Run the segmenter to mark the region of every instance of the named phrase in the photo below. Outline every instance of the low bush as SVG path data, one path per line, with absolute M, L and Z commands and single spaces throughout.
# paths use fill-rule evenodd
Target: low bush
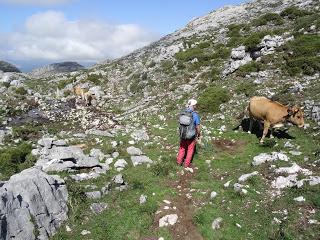
M 223 103 L 228 102 L 230 98 L 229 93 L 226 89 L 216 86 L 211 86 L 204 90 L 199 97 L 198 104 L 198 108 L 200 112 L 207 113 L 215 113 L 219 111 L 219 106 Z
M 296 18 L 310 14 L 308 11 L 292 6 L 293 7 L 289 7 L 283 10 L 280 14 L 280 16 L 289 18 L 290 19 L 296 19 Z
M 306 30 L 310 28 L 313 24 L 315 26 L 315 30 L 318 31 L 320 30 L 320 15 L 319 13 L 315 13 L 315 14 L 305 16 L 297 18 L 294 25 L 295 27 L 294 26 L 295 31 L 299 31 L 300 29 L 304 29 Z
M 15 93 L 21 95 L 26 95 L 27 94 L 27 90 L 23 87 L 19 87 L 15 89 Z
M 236 71 L 236 75 L 239 76 L 244 77 L 248 74 L 252 72 L 258 72 L 262 70 L 263 70 L 263 65 L 259 62 L 253 61 L 249 63 L 242 66 Z
M 7 178 L 16 173 L 28 167 L 32 166 L 35 161 L 35 159 L 30 155 L 32 148 L 30 144 L 24 142 L 15 147 L 6 148 L 5 150 L 1 150 L 0 153 L 0 173 L 2 174 L 2 178 Z M 31 156 L 27 157 L 29 155 Z
M 75 78 L 71 78 L 63 80 L 62 80 L 58 82 L 57 87 L 57 88 L 61 90 L 62 89 L 63 89 L 69 84 L 73 83 L 75 80 Z
M 280 15 L 276 13 L 266 13 L 254 21 L 254 25 L 257 26 L 267 25 L 267 24 L 271 22 L 272 23 L 275 25 L 282 25 L 284 22 Z
M 256 90 L 256 85 L 251 81 L 247 82 L 242 82 L 236 87 L 235 92 L 238 94 L 242 94 L 242 93 L 246 95 L 248 97 L 250 97 L 255 96 Z
M 100 79 L 101 79 L 102 76 L 100 75 L 94 74 L 90 74 L 89 76 L 88 74 L 87 80 L 97 85 L 101 83 Z

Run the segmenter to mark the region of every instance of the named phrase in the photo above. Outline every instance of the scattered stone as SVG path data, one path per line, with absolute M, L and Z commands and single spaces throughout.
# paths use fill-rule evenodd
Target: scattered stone
M 288 161 L 289 159 L 289 157 L 282 153 L 278 152 L 272 152 L 271 154 L 263 153 L 259 154 L 259 155 L 254 157 L 253 160 L 252 165 L 256 166 L 266 162 L 271 162 L 279 160 L 284 161 Z
M 186 168 L 185 169 L 185 170 L 191 172 L 189 173 L 193 173 L 194 172 L 192 168 L 188 167 Z
M 224 187 L 227 188 L 230 186 L 231 180 L 227 182 L 224 184 Z
M 306 199 L 302 196 L 301 196 L 294 198 L 295 201 L 300 202 L 304 202 L 305 200 Z
M 296 156 L 300 156 L 302 153 L 303 152 L 297 151 L 289 151 L 290 154 Z
M 113 158 L 118 158 L 120 154 L 117 152 L 113 152 L 112 155 Z
M 294 148 L 294 145 L 289 141 L 287 141 L 284 145 L 285 148 Z
M 223 220 L 220 216 L 219 218 L 214 219 L 214 221 L 212 223 L 212 228 L 213 230 L 217 230 L 221 228 L 221 224 Z
M 253 176 L 255 176 L 259 174 L 258 171 L 254 171 L 254 172 L 246 174 L 240 176 L 238 180 L 240 182 L 245 182 L 245 181 Z
M 107 209 L 107 204 L 105 203 L 92 203 L 90 206 L 91 211 L 96 214 L 98 214 L 102 212 L 106 209 Z
M 86 235 L 91 234 L 91 232 L 87 230 L 83 230 L 82 232 L 81 230 L 81 235 L 85 236 Z
M 85 194 L 88 198 L 93 199 L 98 199 L 102 197 L 102 195 L 100 191 L 93 191 L 91 192 L 86 192 Z
M 112 180 L 114 183 L 119 184 L 119 185 L 124 184 L 124 180 L 122 174 L 117 174 L 119 175 L 114 176 Z
M 302 168 L 298 165 L 296 163 L 292 163 L 294 164 L 290 167 L 281 167 L 275 170 L 276 173 L 283 173 L 292 174 L 300 172 L 304 174 L 305 175 L 310 175 L 313 173 L 310 170 Z
M 163 200 L 164 203 L 170 205 L 172 203 L 168 200 Z
M 212 191 L 210 195 L 210 199 L 213 199 L 218 195 L 217 192 L 213 191 Z
M 134 167 L 138 165 L 140 165 L 146 163 L 153 163 L 153 162 L 149 157 L 145 156 L 131 156 L 131 160 Z
M 242 228 L 242 226 L 240 224 L 236 223 L 236 225 L 238 228 Z
M 67 224 L 66 226 L 66 230 L 67 232 L 71 232 L 72 230 Z
M 176 223 L 178 219 L 178 215 L 176 214 L 169 214 L 171 215 L 167 215 L 163 217 L 159 220 L 159 227 L 163 227 L 171 225 L 171 226 L 175 224 Z
M 128 163 L 123 159 L 120 159 L 116 161 L 114 165 L 114 167 L 115 167 L 117 171 L 121 171 L 126 167 Z
M 143 154 L 141 150 L 138 148 L 131 146 L 127 148 L 127 153 L 132 156 L 139 156 Z
M 148 141 L 149 139 L 149 137 L 146 131 L 142 129 L 141 130 L 137 130 L 132 133 L 131 136 L 134 140 L 139 141 Z
M 147 196 L 145 195 L 141 195 L 139 199 L 140 205 L 145 204 L 147 200 Z
M 108 131 L 104 131 L 95 129 L 91 129 L 84 132 L 86 133 L 84 134 L 89 135 L 94 135 L 98 136 L 107 137 L 113 138 L 114 136 L 113 134 Z

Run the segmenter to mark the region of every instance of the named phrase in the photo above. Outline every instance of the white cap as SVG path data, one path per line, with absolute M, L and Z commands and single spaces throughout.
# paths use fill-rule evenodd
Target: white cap
M 187 107 L 188 105 L 188 107 L 193 106 L 197 104 L 197 101 L 195 99 L 191 99 L 189 100 L 188 101 Z

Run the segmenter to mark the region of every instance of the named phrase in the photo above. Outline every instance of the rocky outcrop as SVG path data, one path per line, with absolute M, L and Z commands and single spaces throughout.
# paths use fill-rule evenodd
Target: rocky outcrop
M 25 170 L 18 174 L 12 176 L 9 181 L 5 182 L 0 188 L 0 194 L 1 198 L 0 203 L 0 239 L 19 239 L 30 240 L 39 239 L 43 240 L 47 239 L 55 233 L 57 228 L 67 219 L 67 214 L 68 210 L 67 203 L 68 195 L 65 183 L 59 176 L 50 176 L 36 168 L 31 168 Z
M 57 172 L 85 168 L 100 169 L 104 169 L 102 165 L 99 161 L 100 157 L 96 156 L 89 156 L 85 155 L 80 147 L 74 146 L 66 146 L 66 142 L 62 140 L 55 140 L 51 138 L 43 138 L 38 141 L 38 148 L 33 150 L 32 154 L 39 156 L 36 166 L 40 167 L 44 172 L 57 171 Z
M 32 76 L 35 77 L 43 77 L 53 75 L 51 74 L 65 73 L 78 71 L 83 69 L 85 68 L 81 65 L 75 62 L 63 62 L 59 63 L 55 63 L 36 69 L 34 69 L 31 73 Z
M 0 61 L 0 71 L 7 72 L 16 72 L 20 73 L 21 71 L 15 66 L 14 65 L 4 61 Z

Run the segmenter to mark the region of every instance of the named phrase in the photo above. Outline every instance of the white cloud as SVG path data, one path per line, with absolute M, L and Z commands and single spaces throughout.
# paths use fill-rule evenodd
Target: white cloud
M 25 5 L 42 6 L 46 6 L 53 5 L 64 4 L 74 1 L 72 0 L 0 0 L 0 3 L 10 4 L 17 5 Z
M 95 21 L 73 21 L 67 20 L 62 12 L 50 11 L 36 14 L 28 18 L 22 31 L 9 33 L 10 34 L 2 33 L 0 39 L 0 53 L 5 55 L 0 57 L 4 57 L 12 59 L 48 60 L 53 61 L 67 60 L 86 61 L 97 61 L 109 58 L 119 57 L 129 53 L 136 49 L 146 45 L 158 38 L 159 35 L 136 24 L 126 24 L 118 25 Z

